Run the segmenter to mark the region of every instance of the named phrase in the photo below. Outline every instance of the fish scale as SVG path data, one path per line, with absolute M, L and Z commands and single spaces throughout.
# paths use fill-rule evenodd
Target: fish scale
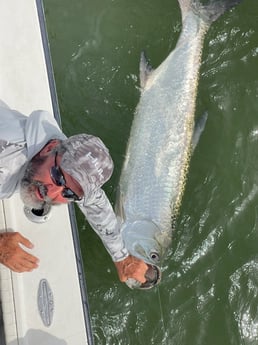
M 116 205 L 116 211 L 122 222 L 121 231 L 126 246 L 130 254 L 144 260 L 156 272 L 161 269 L 157 267 L 171 240 L 175 216 L 177 215 L 184 189 L 191 151 L 194 128 L 194 122 L 195 106 L 202 49 L 205 35 L 211 23 L 215 20 L 227 9 L 240 2 L 236 0 L 223 0 L 202 5 L 196 0 L 179 0 L 183 21 L 182 31 L 175 48 L 156 70 L 152 70 L 142 57 L 140 69 L 142 89 L 140 99 L 135 112 L 123 167 L 119 183 L 119 194 Z M 155 281 L 144 284 L 142 288 L 150 287 L 156 284 L 159 279 Z M 139 283 L 131 280 L 127 286 L 134 287 L 139 287 Z M 149 272 L 152 277 L 156 274 Z
M 125 205 L 132 203 L 142 216 L 159 222 L 161 228 L 165 208 L 168 213 L 165 217 L 171 219 L 172 211 L 175 207 L 185 172 L 184 168 L 188 161 L 188 153 L 190 149 L 192 130 L 192 118 L 194 114 L 194 105 L 183 100 L 192 98 L 196 90 L 196 83 L 192 83 L 193 76 L 198 74 L 198 66 L 191 67 L 194 61 L 199 60 L 198 50 L 191 47 L 188 41 L 193 39 L 191 35 L 185 44 L 180 47 L 177 53 L 161 65 L 162 72 L 158 71 L 157 75 L 142 93 L 141 100 L 136 112 L 134 125 L 132 129 L 130 141 L 134 143 L 128 149 L 131 158 L 124 170 L 124 178 L 127 182 L 128 189 L 124 201 Z M 178 69 L 178 58 L 181 50 L 185 51 L 187 45 L 195 54 L 183 71 Z M 145 196 L 146 185 L 151 185 L 152 194 Z M 194 41 L 201 47 L 202 36 L 200 34 L 199 39 Z M 155 202 L 155 207 L 153 208 L 152 198 L 158 198 L 159 203 Z M 176 81 L 176 85 L 171 85 L 171 74 Z M 187 116 L 183 115 L 191 108 Z M 173 104 L 179 106 L 171 109 Z M 156 94 L 160 94 L 158 101 Z M 150 173 L 146 174 L 146 167 Z M 121 186 L 125 185 L 121 179 Z M 141 197 L 137 197 L 140 191 Z M 147 202 L 142 201 L 147 198 Z M 165 230 L 170 231 L 170 227 Z

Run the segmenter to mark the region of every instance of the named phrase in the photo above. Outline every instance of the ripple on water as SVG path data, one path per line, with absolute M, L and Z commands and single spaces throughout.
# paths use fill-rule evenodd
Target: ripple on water
M 258 341 L 258 256 L 256 259 L 249 262 L 245 264 L 232 274 L 230 278 L 231 282 L 231 286 L 229 292 L 229 300 L 233 313 L 233 314 L 238 326 L 239 333 L 241 336 L 244 345 L 250 344 L 255 345 Z

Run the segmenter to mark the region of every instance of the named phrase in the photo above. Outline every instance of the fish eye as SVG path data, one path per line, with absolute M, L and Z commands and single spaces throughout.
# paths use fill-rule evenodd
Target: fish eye
M 150 258 L 154 261 L 158 262 L 160 258 L 158 253 L 154 251 L 153 250 L 150 254 Z

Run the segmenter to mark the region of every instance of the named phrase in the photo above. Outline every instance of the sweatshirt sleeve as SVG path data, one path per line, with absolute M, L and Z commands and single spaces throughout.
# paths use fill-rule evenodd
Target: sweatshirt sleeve
M 124 244 L 120 231 L 120 227 L 112 207 L 104 191 L 100 187 L 92 193 L 90 197 L 87 197 L 87 200 L 83 199 L 83 200 L 77 203 L 89 223 L 101 239 L 104 245 L 111 256 L 113 261 L 117 262 L 122 260 L 126 258 L 129 254 Z

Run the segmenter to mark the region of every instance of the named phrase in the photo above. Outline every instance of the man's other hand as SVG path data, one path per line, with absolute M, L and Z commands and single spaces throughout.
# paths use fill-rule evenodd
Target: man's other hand
M 0 234 L 0 262 L 6 266 L 10 269 L 16 272 L 28 272 L 38 267 L 39 259 L 22 249 L 21 244 L 27 248 L 32 250 L 33 245 L 27 238 L 23 237 L 20 233 L 16 232 L 6 232 Z

